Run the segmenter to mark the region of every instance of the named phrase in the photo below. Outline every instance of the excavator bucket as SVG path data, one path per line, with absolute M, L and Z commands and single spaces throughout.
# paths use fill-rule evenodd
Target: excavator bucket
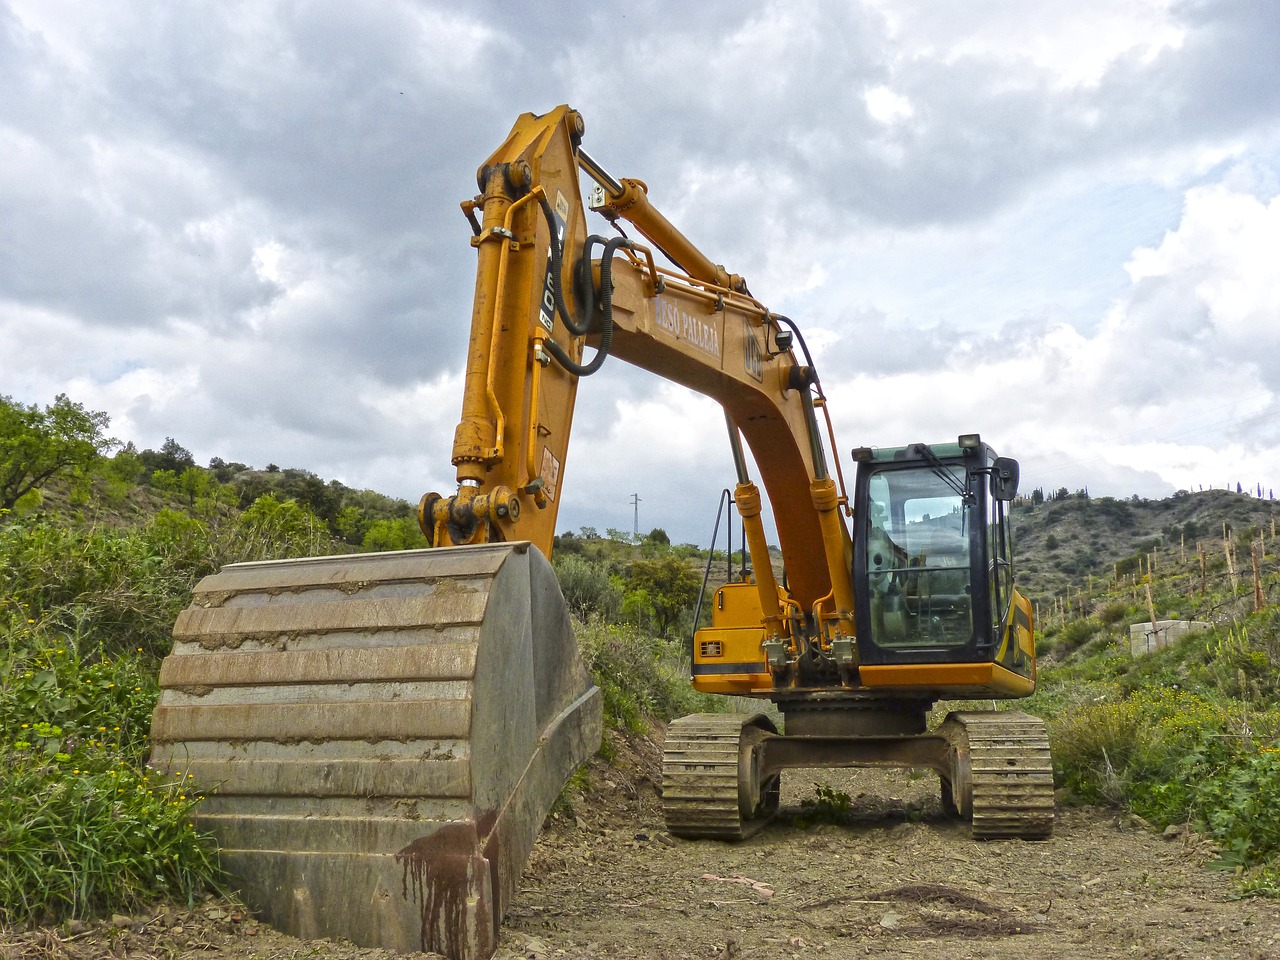
M 208 792 L 197 819 L 220 843 L 222 863 L 251 907 L 276 928 L 303 938 L 342 937 L 362 946 L 435 951 L 455 960 L 484 960 L 494 952 L 500 923 L 542 822 L 570 774 L 597 749 L 601 734 L 601 697 L 582 663 L 555 576 L 548 561 L 527 543 L 500 544 L 230 565 L 202 581 L 174 629 L 174 650 L 161 666 L 161 695 L 153 719 L 153 765 L 191 777 Z

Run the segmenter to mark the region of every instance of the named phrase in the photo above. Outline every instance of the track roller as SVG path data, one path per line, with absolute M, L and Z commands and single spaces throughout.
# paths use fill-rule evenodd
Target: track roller
M 1054 819 L 1053 771 L 1045 722 L 1036 717 L 1016 711 L 950 713 L 937 732 L 950 743 L 951 778 L 943 777 L 942 800 L 949 812 L 970 820 L 974 839 L 1045 839 L 1052 834 Z
M 766 715 L 698 714 L 678 719 L 669 725 L 664 746 L 662 800 L 665 820 L 670 833 L 678 837 L 741 840 L 757 832 L 777 812 L 780 800 L 780 776 L 764 778 L 760 775 L 761 743 L 778 732 Z

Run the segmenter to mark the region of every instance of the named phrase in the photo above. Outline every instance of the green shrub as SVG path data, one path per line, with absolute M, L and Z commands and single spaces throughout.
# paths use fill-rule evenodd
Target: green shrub
M 1251 755 L 1245 756 L 1206 779 L 1198 788 L 1196 795 L 1198 819 L 1220 845 L 1222 865 L 1230 867 L 1250 866 L 1277 857 L 1280 853 L 1280 747 L 1265 747 Z
M 1096 635 L 1102 628 L 1101 622 L 1091 617 L 1071 621 L 1064 625 L 1058 632 L 1055 639 L 1056 647 L 1063 653 L 1067 653 L 1080 647 Z
M 1233 727 L 1233 717 L 1226 708 L 1182 690 L 1150 688 L 1123 699 L 1086 703 L 1049 721 L 1057 779 L 1085 802 L 1132 806 L 1140 814 L 1163 824 L 1185 821 L 1190 813 L 1191 794 L 1174 788 L 1152 791 L 1150 784 L 1187 783 L 1188 767 L 1209 764 L 1211 752 L 1223 750 L 1215 736 Z
M 1118 600 L 1105 603 L 1098 612 L 1097 616 L 1100 622 L 1105 625 L 1117 624 L 1125 619 L 1129 609 L 1129 605 L 1123 601 Z
M 368 552 L 424 548 L 430 546 L 415 517 L 373 520 L 368 526 L 362 538 L 361 549 Z
M 230 562 L 324 555 L 333 552 L 335 545 L 330 536 L 327 524 L 307 506 L 291 499 L 279 500 L 269 492 L 258 497 L 237 520 L 222 543 L 217 565 Z
M 155 662 L 137 650 L 133 655 L 111 656 L 98 647 L 91 655 L 82 655 L 74 637 L 63 635 L 41 623 L 11 624 L 7 631 L 8 649 L 2 669 L 3 686 L 0 690 L 0 735 L 10 740 L 21 739 L 24 726 L 36 721 L 54 724 L 75 740 L 111 739 L 120 753 L 130 744 L 144 750 L 157 693 Z M 141 753 L 127 757 L 132 761 L 141 762 Z
M 1280 691 L 1280 683 L 1266 647 L 1260 648 L 1252 642 L 1250 627 L 1243 624 L 1218 635 L 1216 641 L 1207 644 L 1208 659 L 1205 677 L 1219 689 L 1245 700 L 1251 699 L 1256 690 L 1257 695 L 1274 695 Z
M 100 645 L 115 653 L 134 650 L 139 646 L 156 655 L 168 649 L 173 621 L 187 601 L 192 580 L 209 569 L 208 546 L 203 523 L 163 510 L 146 530 L 123 533 L 99 528 L 67 529 L 46 521 L 12 522 L 0 529 L 0 611 L 6 611 L 20 623 L 26 619 L 71 636 L 85 650 Z
M 564 598 L 571 612 L 580 619 L 585 621 L 594 617 L 612 621 L 618 616 L 622 606 L 622 590 L 610 575 L 607 564 L 599 561 L 594 562 L 576 554 L 556 554 L 553 564 Z
M 217 876 L 216 855 L 210 842 L 196 832 L 189 818 L 200 798 L 175 778 L 165 778 L 130 764 L 119 755 L 112 742 L 70 738 L 57 726 L 38 722 L 30 725 L 30 739 L 14 739 L 0 746 L 6 770 L 0 790 L 0 923 L 47 922 L 111 911 L 128 911 L 159 899 L 190 900 Z
M 155 661 L 137 650 L 122 655 L 86 654 L 72 638 L 33 618 L 8 617 L 0 694 L 0 847 L 0 923 L 48 922 L 109 911 L 128 911 L 158 899 L 191 900 L 201 889 L 216 888 L 219 874 L 213 844 L 193 828 L 190 815 L 202 797 L 188 791 L 181 778 L 164 778 L 145 767 L 150 717 L 156 700 Z
M 1239 890 L 1242 896 L 1258 896 L 1274 898 L 1280 898 L 1280 859 L 1272 859 L 1262 864 L 1257 868 L 1241 875 Z
M 592 622 L 575 627 L 580 649 L 594 680 L 602 690 L 606 725 L 639 734 L 645 732 L 650 719 L 665 721 L 692 713 L 723 710 L 724 698 L 698 693 L 690 685 L 687 658 L 681 646 L 674 642 L 644 635 L 630 626 Z
M 786 811 L 784 817 L 789 824 L 800 829 L 807 830 L 819 825 L 847 825 L 854 821 L 855 817 L 852 798 L 848 793 L 840 791 L 821 783 L 814 782 L 814 796 L 802 799 L 799 808 Z

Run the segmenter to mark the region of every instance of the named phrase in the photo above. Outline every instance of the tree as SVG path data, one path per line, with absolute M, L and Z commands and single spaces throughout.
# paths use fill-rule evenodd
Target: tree
M 363 513 L 358 506 L 351 505 L 341 507 L 334 518 L 333 525 L 336 532 L 348 543 L 357 544 L 362 541 L 367 525 Z
M 118 445 L 118 441 L 104 435 L 110 419 L 105 412 L 89 411 L 63 394 L 58 394 L 53 405 L 40 410 L 38 406 L 18 403 L 6 396 L 0 396 L 0 509 L 12 510 L 18 500 L 61 473 L 82 474 L 106 452 Z
M 143 450 L 139 457 L 148 476 L 157 471 L 172 471 L 175 476 L 181 475 L 183 471 L 196 465 L 192 453 L 171 437 L 167 437 L 159 452 L 149 449 Z
M 198 498 L 208 498 L 216 483 L 207 472 L 197 467 L 188 467 L 177 478 L 179 490 L 187 496 L 189 506 L 194 507 Z
M 376 519 L 369 524 L 362 539 L 361 549 L 370 552 L 413 549 L 430 546 L 423 534 L 415 518 L 407 518 L 393 519 Z
M 309 507 L 316 515 L 328 521 L 334 520 L 340 505 L 341 489 L 325 482 L 315 474 L 305 470 L 291 468 L 283 471 L 277 484 L 277 493 L 285 498 L 294 500 Z
M 154 470 L 149 479 L 150 486 L 155 490 L 164 493 L 177 493 L 179 489 L 178 478 L 172 470 Z
M 622 604 L 622 591 L 613 581 L 606 563 L 590 561 L 583 557 L 570 554 L 556 554 L 553 564 L 565 600 L 571 611 L 584 622 L 594 615 L 606 620 L 614 620 Z
M 681 560 L 673 555 L 669 554 L 658 558 L 637 560 L 632 564 L 627 584 L 628 592 L 643 591 L 651 604 L 658 633 L 665 636 L 678 619 L 696 600 L 701 586 L 700 577 Z

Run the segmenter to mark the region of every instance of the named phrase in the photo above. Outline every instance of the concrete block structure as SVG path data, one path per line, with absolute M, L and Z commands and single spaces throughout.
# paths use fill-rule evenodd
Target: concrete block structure
M 1155 622 L 1145 621 L 1130 625 L 1130 646 L 1132 655 L 1138 657 L 1160 650 L 1172 645 L 1187 634 L 1209 629 L 1210 624 L 1202 621 L 1172 620 L 1161 620 Z

